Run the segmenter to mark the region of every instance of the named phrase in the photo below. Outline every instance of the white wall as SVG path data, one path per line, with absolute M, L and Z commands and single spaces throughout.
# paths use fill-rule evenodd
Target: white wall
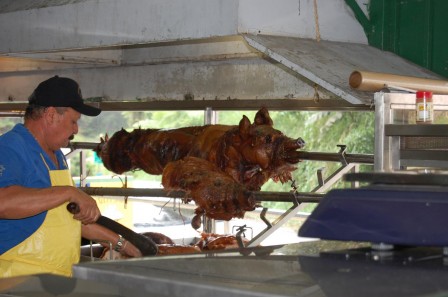
M 15 53 L 35 51 L 50 51 L 66 49 L 93 48 L 120 45 L 196 39 L 237 34 L 237 20 L 238 0 L 145 0 L 91 0 L 76 3 L 54 6 L 47 6 L 26 10 L 0 12 L 0 53 Z
M 344 0 L 192 0 L 151 0 L 92 0 L 56 6 L 47 6 L 26 10 L 0 12 L 0 26 L 3 30 L 0 36 L 0 53 L 17 53 L 22 52 L 101 47 L 117 45 L 207 38 L 217 36 L 233 35 L 239 33 L 251 33 L 299 37 L 316 39 L 318 27 L 321 39 L 325 40 L 360 43 L 367 43 L 366 37 L 361 26 L 355 18 L 353 13 Z M 366 0 L 357 0 L 361 7 L 366 10 Z M 318 19 L 318 25 L 316 28 L 316 15 Z M 316 1 L 317 11 L 313 8 Z
M 344 0 L 240 0 L 239 5 L 239 33 L 247 33 L 288 36 L 304 38 L 316 39 L 316 11 L 314 8 L 314 1 L 317 1 L 317 11 L 318 27 L 321 39 L 326 40 L 367 44 L 367 39 L 362 27 L 355 18 L 353 12 L 347 5 Z M 368 0 L 356 0 L 361 7 L 366 13 Z

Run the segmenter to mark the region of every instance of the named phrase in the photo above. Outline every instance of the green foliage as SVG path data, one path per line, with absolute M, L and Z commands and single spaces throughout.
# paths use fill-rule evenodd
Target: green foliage
M 143 128 L 162 129 L 168 129 L 184 127 L 193 126 L 199 126 L 204 124 L 204 111 L 159 111 L 157 112 L 143 112 L 141 116 L 138 117 L 138 119 L 134 119 L 134 122 L 131 122 L 134 129 L 139 127 Z
M 20 117 L 8 118 L 6 117 L 1 119 L 0 131 L 0 135 L 1 135 L 12 129 L 17 123 L 23 123 L 23 119 Z

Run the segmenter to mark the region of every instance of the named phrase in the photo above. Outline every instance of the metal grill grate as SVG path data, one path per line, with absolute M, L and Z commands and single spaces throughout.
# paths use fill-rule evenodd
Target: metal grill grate
M 400 149 L 405 149 L 428 150 L 444 150 L 444 149 L 448 150 L 448 137 L 413 137 L 405 136 L 400 138 Z

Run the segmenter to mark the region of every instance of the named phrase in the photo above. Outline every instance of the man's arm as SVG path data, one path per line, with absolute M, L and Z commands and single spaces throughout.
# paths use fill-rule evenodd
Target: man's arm
M 90 224 L 96 222 L 100 215 L 100 211 L 94 199 L 82 191 L 72 186 L 57 186 L 45 188 L 28 188 L 14 185 L 2 188 L 0 188 L 0 218 L 7 219 L 19 219 L 35 215 L 47 210 L 54 208 L 66 202 L 74 202 L 78 204 L 80 212 L 74 215 L 73 218 L 79 220 L 84 224 Z
M 83 225 L 81 231 L 84 238 L 94 241 L 102 241 L 111 242 L 113 249 L 117 245 L 119 238 L 118 234 L 100 225 L 96 224 L 90 224 L 88 225 Z M 119 251 L 121 254 L 126 255 L 132 257 L 141 257 L 142 255 L 139 249 L 130 242 L 125 239 L 123 245 Z M 104 243 L 100 242 L 103 246 L 108 247 L 108 245 Z

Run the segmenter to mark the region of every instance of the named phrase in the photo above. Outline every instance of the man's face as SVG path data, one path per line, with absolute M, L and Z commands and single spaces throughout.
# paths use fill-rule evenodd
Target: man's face
M 52 134 L 54 150 L 67 146 L 70 140 L 73 139 L 73 136 L 78 133 L 78 122 L 81 116 L 81 114 L 73 109 L 69 107 L 63 114 L 55 113 L 55 120 L 52 126 L 53 133 Z

